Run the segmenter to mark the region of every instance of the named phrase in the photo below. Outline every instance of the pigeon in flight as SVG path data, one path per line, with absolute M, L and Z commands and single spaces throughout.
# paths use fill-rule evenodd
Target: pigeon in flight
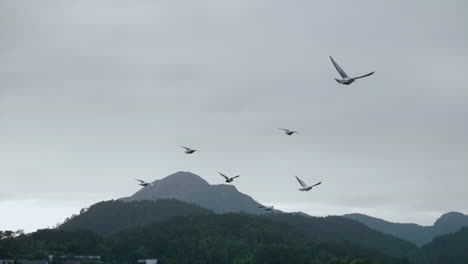
M 137 179 L 135 180 L 139 181 L 139 185 L 145 187 L 153 184 L 151 183 L 149 183 L 142 180 Z
M 295 133 L 300 133 L 297 131 L 295 131 L 283 128 L 279 128 L 279 129 L 284 131 L 285 133 L 286 134 L 290 136 L 294 134 Z
M 319 182 L 311 186 L 309 186 L 303 181 L 296 176 L 295 176 L 297 180 L 300 184 L 303 187 L 298 190 L 303 191 L 310 191 L 312 188 L 321 184 L 321 182 Z
M 196 152 L 197 151 L 199 150 L 188 148 L 189 147 L 180 146 L 185 149 L 185 154 L 192 154 Z
M 349 78 L 347 75 L 344 71 L 334 60 L 330 55 L 330 57 L 331 61 L 342 78 L 343 79 L 335 79 L 337 82 L 346 85 L 348 85 L 352 83 L 357 79 L 363 78 L 371 75 L 375 73 L 375 71 L 369 73 L 361 76 Z
M 274 206 L 266 206 L 262 205 L 257 208 L 265 209 L 263 210 L 267 211 L 270 211 L 276 214 L 276 209 L 275 211 Z
M 218 174 L 219 174 L 223 177 L 225 178 L 225 182 L 228 183 L 233 182 L 234 179 L 238 177 L 240 177 L 240 175 L 235 175 L 237 176 L 231 177 L 231 178 L 227 176 L 222 173 L 218 172 Z

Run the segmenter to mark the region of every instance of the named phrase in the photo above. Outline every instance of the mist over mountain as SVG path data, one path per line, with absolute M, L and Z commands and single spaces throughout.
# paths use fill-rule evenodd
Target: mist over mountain
M 393 235 L 400 238 L 414 243 L 419 246 L 421 246 L 430 242 L 436 237 L 450 233 L 456 232 L 468 225 L 468 215 L 456 212 L 450 212 L 443 215 L 431 226 L 425 226 L 409 223 L 395 223 L 362 214 L 350 214 L 344 215 L 344 217 L 358 221 L 368 226 L 369 227 L 384 233 Z
M 243 212 L 253 214 L 263 214 L 264 210 L 257 208 L 260 204 L 249 196 L 239 192 L 235 186 L 226 184 L 211 185 L 198 175 L 188 172 L 177 172 L 162 179 L 154 181 L 152 185 L 143 188 L 131 196 L 120 199 L 123 201 L 137 201 L 148 200 L 171 199 L 175 199 L 189 203 L 192 203 L 211 210 L 217 213 L 238 212 Z

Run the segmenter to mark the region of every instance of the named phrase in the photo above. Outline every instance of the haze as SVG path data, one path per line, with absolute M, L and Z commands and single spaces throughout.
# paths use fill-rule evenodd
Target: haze
M 96 202 L 130 195 L 139 189 L 134 178 L 153 181 L 178 171 L 192 171 L 213 184 L 223 183 L 216 171 L 241 175 L 235 187 L 260 202 L 285 211 L 302 211 L 312 215 L 334 215 L 359 212 L 393 221 L 432 224 L 438 216 L 449 211 L 468 212 L 468 147 L 468 94 L 466 74 L 468 70 L 467 1 L 319 1 L 33 1 L 9 0 L 0 2 L 0 210 L 3 214 L 0 229 L 24 229 L 28 231 L 55 225 L 80 209 Z M 339 85 L 334 79 L 339 76 L 328 59 L 331 54 L 351 76 L 375 70 L 376 74 L 348 86 Z M 299 193 L 295 174 L 308 182 L 323 181 L 322 185 L 311 193 Z M 201 149 L 197 155 L 185 156 L 179 144 Z M 299 130 L 300 134 L 289 137 L 278 131 L 279 126 Z

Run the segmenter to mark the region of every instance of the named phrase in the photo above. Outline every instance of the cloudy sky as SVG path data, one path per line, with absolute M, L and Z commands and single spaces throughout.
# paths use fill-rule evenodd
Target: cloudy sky
M 312 215 L 331 215 L 360 212 L 394 221 L 431 225 L 440 214 L 450 211 L 468 212 L 468 85 L 468 22 L 466 1 L 303 1 L 247 0 L 225 1 L 204 0 L 112 1 L 39 1 L 7 0 L 0 3 L 0 195 L 1 229 L 24 229 L 28 231 L 55 225 L 80 209 L 96 202 L 130 195 L 138 190 L 134 177 L 155 181 L 177 171 L 192 171 L 213 184 L 222 183 L 217 171 L 242 174 L 235 187 L 258 200 L 287 211 L 303 211 Z M 333 78 L 338 76 L 329 59 L 332 55 L 351 76 L 375 70 L 376 74 L 348 86 L 338 85 Z M 294 174 L 311 183 L 321 180 L 323 184 L 312 193 L 298 192 Z M 201 149 L 197 155 L 185 156 L 178 145 L 186 145 Z M 302 133 L 289 137 L 282 134 L 278 127 L 297 129 Z

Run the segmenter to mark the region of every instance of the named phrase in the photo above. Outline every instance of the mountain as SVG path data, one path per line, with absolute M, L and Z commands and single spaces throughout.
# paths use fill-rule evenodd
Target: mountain
M 145 200 L 125 202 L 120 200 L 100 202 L 83 211 L 79 214 L 68 219 L 58 228 L 67 231 L 88 230 L 107 237 L 123 230 L 138 228 L 170 220 L 181 216 L 194 217 L 198 215 L 205 216 L 209 219 L 217 216 L 213 211 L 175 200 L 160 200 L 154 201 Z M 283 227 L 292 228 L 308 239 L 330 243 L 349 243 L 355 246 L 377 251 L 387 255 L 403 258 L 408 258 L 417 250 L 416 246 L 408 242 L 392 236 L 381 233 L 353 220 L 335 216 L 327 217 L 314 217 L 303 214 L 291 213 L 293 214 L 278 213 L 276 214 L 252 215 L 242 214 L 237 219 L 246 219 L 250 221 L 255 218 L 259 221 L 267 221 Z
M 350 214 L 344 215 L 344 217 L 355 220 L 364 224 L 369 227 L 384 233 L 393 235 L 400 238 L 414 243 L 419 246 L 421 246 L 430 242 L 436 237 L 450 233 L 455 232 L 468 225 L 468 215 L 456 212 L 451 212 L 441 216 L 432 226 L 421 226 L 416 224 L 404 223 L 393 223 L 377 218 L 361 214 Z
M 264 217 L 269 217 L 272 221 L 284 223 L 299 230 L 310 238 L 320 241 L 339 242 L 347 242 L 385 253 L 386 255 L 404 258 L 410 258 L 416 253 L 417 247 L 410 242 L 387 234 L 382 233 L 356 221 L 338 216 L 316 217 L 310 216 L 303 214 L 291 213 L 293 214 L 285 214 L 269 215 Z
M 145 225 L 154 222 L 167 220 L 173 217 L 178 216 L 202 214 L 214 214 L 211 210 L 205 209 L 193 204 L 189 204 L 175 200 L 160 200 L 156 201 L 135 201 L 131 202 L 115 201 L 107 201 L 98 203 L 85 210 L 82 210 L 80 214 L 67 219 L 58 229 L 70 231 L 75 230 L 88 230 L 101 235 L 108 235 L 130 227 L 135 227 Z
M 440 263 L 449 264 L 468 264 L 468 227 L 464 227 L 458 232 L 445 235 L 436 238 L 431 242 L 423 247 L 421 250 L 423 254 L 424 258 L 420 263 L 431 264 L 436 264 Z
M 175 261 L 172 263 L 246 263 L 258 264 L 269 263 L 314 263 L 359 264 L 386 263 L 409 263 L 405 260 L 387 256 L 377 251 L 364 248 L 356 244 L 346 243 L 333 243 L 311 240 L 307 235 L 292 227 L 283 223 L 274 222 L 269 218 L 262 216 L 229 213 L 210 216 L 178 217 L 166 222 L 160 222 L 139 228 L 131 229 L 119 233 L 109 238 L 109 247 L 116 249 L 117 259 L 131 259 L 135 252 L 158 252 L 165 257 L 167 261 Z
M 78 254 L 90 254 L 102 256 L 103 263 L 118 261 L 122 263 L 135 263 L 137 259 L 158 258 L 164 264 L 179 263 L 233 263 L 244 264 L 283 263 L 300 264 L 304 263 L 327 264 L 408 264 L 407 260 L 388 256 L 377 251 L 363 247 L 355 243 L 343 242 L 321 242 L 311 238 L 306 234 L 295 228 L 284 223 L 274 221 L 266 216 L 242 214 L 216 214 L 212 213 L 175 217 L 167 220 L 125 229 L 109 236 L 99 236 L 89 231 L 76 230 L 68 231 L 57 229 L 40 230 L 31 234 L 8 238 L 0 240 L 0 256 L 13 258 L 46 259 L 49 254 L 59 255 Z M 133 206 L 144 202 L 133 202 Z
M 156 200 L 163 199 L 175 199 L 189 203 L 193 203 L 205 208 L 212 210 L 217 213 L 236 212 L 243 212 L 253 214 L 263 214 L 264 210 L 257 208 L 260 204 L 249 196 L 238 191 L 234 185 L 228 185 L 224 184 L 216 185 L 211 185 L 199 176 L 189 172 L 177 172 L 162 179 L 154 181 L 152 185 L 143 188 L 131 196 L 120 200 L 127 201 Z

